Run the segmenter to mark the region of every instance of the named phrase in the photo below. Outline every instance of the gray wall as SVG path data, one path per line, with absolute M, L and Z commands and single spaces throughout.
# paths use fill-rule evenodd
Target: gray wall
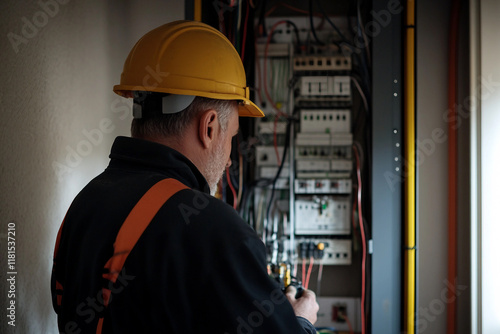
M 0 153 L 1 168 L 0 179 L 0 282 L 1 333 L 57 333 L 56 320 L 52 309 L 49 287 L 52 256 L 57 230 L 72 199 L 81 188 L 107 165 L 109 150 L 115 135 L 128 135 L 131 117 L 130 103 L 114 94 L 111 87 L 119 81 L 122 66 L 128 52 L 139 37 L 152 28 L 184 16 L 184 1 L 117 1 L 88 1 L 50 0 L 22 2 L 10 0 L 0 4 L 0 59 L 2 78 L 0 85 L 0 134 L 1 138 Z M 16 309 L 15 328 L 8 325 L 5 317 L 8 288 L 6 284 L 7 262 L 7 230 L 9 223 L 15 224 L 16 260 Z
M 448 179 L 447 161 L 448 143 L 448 103 L 448 50 L 451 1 L 417 1 L 417 55 L 417 141 L 419 154 L 417 178 L 418 193 L 417 197 L 418 241 L 418 268 L 417 323 L 420 333 L 433 333 L 440 334 L 446 332 L 446 314 L 449 302 L 454 296 L 447 295 L 448 235 L 447 195 Z M 459 159 L 458 194 L 459 211 L 458 218 L 458 246 L 459 252 L 457 285 L 457 333 L 470 333 L 470 293 L 469 218 L 469 149 L 468 116 L 460 118 L 458 130 Z M 458 104 L 463 106 L 467 90 L 468 74 L 467 41 L 468 36 L 466 7 L 462 7 L 459 43 L 460 50 L 458 85 Z M 442 134 L 433 136 L 433 132 Z
M 445 1 L 417 1 L 417 66 L 417 142 L 421 143 L 419 153 L 417 183 L 418 193 L 417 197 L 418 239 L 418 286 L 417 323 L 422 333 L 446 333 L 446 305 L 440 301 L 440 293 L 446 286 L 444 282 L 447 276 L 447 141 L 438 143 L 432 139 L 432 130 L 441 128 L 447 135 L 447 125 L 442 116 L 447 111 L 448 35 L 450 0 Z M 433 145 L 428 148 L 423 143 Z

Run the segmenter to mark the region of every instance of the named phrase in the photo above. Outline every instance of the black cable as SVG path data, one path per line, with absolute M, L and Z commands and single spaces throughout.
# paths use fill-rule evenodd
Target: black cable
M 239 211 L 240 217 L 243 213 L 243 209 L 246 205 L 247 201 L 251 198 L 254 192 L 255 188 L 262 187 L 266 187 L 272 184 L 273 179 L 270 179 L 264 178 L 262 179 L 258 179 L 249 184 L 244 190 L 243 193 Z
M 239 168 L 234 168 L 234 169 L 236 172 L 231 173 L 231 167 L 229 167 L 229 172 L 230 180 L 236 192 L 237 193 L 239 189 Z M 239 165 L 239 162 L 238 163 Z
M 293 26 L 296 37 L 297 45 L 297 49 L 300 49 L 301 44 L 299 34 L 299 30 L 296 24 L 290 20 L 284 20 L 284 22 Z
M 349 14 L 347 14 L 347 23 L 349 31 L 352 37 L 356 35 L 356 31 L 354 27 L 353 23 L 351 19 L 351 15 Z M 354 12 L 356 12 L 356 7 L 355 5 Z M 350 12 L 351 12 L 351 10 L 347 11 Z
M 260 36 L 267 36 L 267 34 L 265 22 L 265 14 L 267 2 L 267 0 L 264 0 L 260 3 L 262 4 L 261 9 L 259 16 L 259 20 L 257 26 L 263 30 L 259 31 L 263 34 Z
M 318 36 L 317 36 L 313 21 L 313 0 L 309 0 L 309 17 L 311 30 L 316 41 L 319 45 L 324 45 L 324 43 L 323 42 L 319 40 Z
M 287 118 L 287 123 L 285 143 L 284 147 L 282 160 L 275 177 L 274 178 L 272 184 L 271 196 L 270 197 L 266 211 L 266 220 L 268 223 L 269 219 L 270 209 L 272 205 L 273 200 L 275 191 L 276 183 L 281 173 L 283 167 L 285 163 L 288 147 L 290 143 L 290 131 L 293 118 Z M 292 186 L 291 184 L 290 187 Z
M 339 29 L 330 19 L 321 5 L 321 2 L 318 0 L 316 0 L 316 2 L 322 13 L 325 18 L 338 34 L 345 43 L 350 45 L 348 42 L 348 41 Z

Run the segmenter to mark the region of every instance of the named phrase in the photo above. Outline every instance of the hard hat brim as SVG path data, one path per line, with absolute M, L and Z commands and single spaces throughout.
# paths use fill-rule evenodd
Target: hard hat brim
M 256 105 L 250 100 L 243 100 L 243 101 L 239 103 L 238 110 L 240 118 L 241 117 L 265 117 L 265 115 L 260 108 Z

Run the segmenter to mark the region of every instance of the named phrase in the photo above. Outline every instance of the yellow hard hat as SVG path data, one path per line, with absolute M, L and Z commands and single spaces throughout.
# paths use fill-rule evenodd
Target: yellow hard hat
M 140 39 L 135 45 L 128 56 L 124 66 L 119 85 L 114 86 L 114 92 L 125 97 L 133 97 L 133 91 L 143 91 L 195 96 L 224 100 L 239 100 L 239 116 L 263 117 L 264 113 L 249 99 L 249 89 L 246 85 L 246 78 L 244 68 L 239 55 L 233 46 L 225 36 L 217 30 L 203 23 L 191 21 L 176 21 L 161 26 L 149 32 Z

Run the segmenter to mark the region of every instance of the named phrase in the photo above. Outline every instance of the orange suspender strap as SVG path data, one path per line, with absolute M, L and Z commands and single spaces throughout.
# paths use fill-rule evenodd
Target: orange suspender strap
M 113 283 L 115 283 L 120 273 L 129 254 L 143 233 L 159 210 L 169 198 L 181 190 L 189 188 L 177 180 L 169 178 L 160 181 L 149 189 L 134 207 L 121 227 L 114 243 L 114 254 L 105 264 L 103 277 Z M 105 307 L 109 303 L 111 291 L 103 287 L 102 292 Z M 98 334 L 102 333 L 103 316 L 99 320 L 96 332 Z
M 65 220 L 65 218 L 64 218 L 58 231 L 57 237 L 56 238 L 56 242 L 54 250 L 53 263 L 53 271 L 55 271 L 56 259 L 60 242 L 61 236 L 62 231 Z M 62 300 L 63 286 L 56 280 L 55 279 L 55 283 L 56 303 L 58 307 L 60 307 L 62 302 Z

